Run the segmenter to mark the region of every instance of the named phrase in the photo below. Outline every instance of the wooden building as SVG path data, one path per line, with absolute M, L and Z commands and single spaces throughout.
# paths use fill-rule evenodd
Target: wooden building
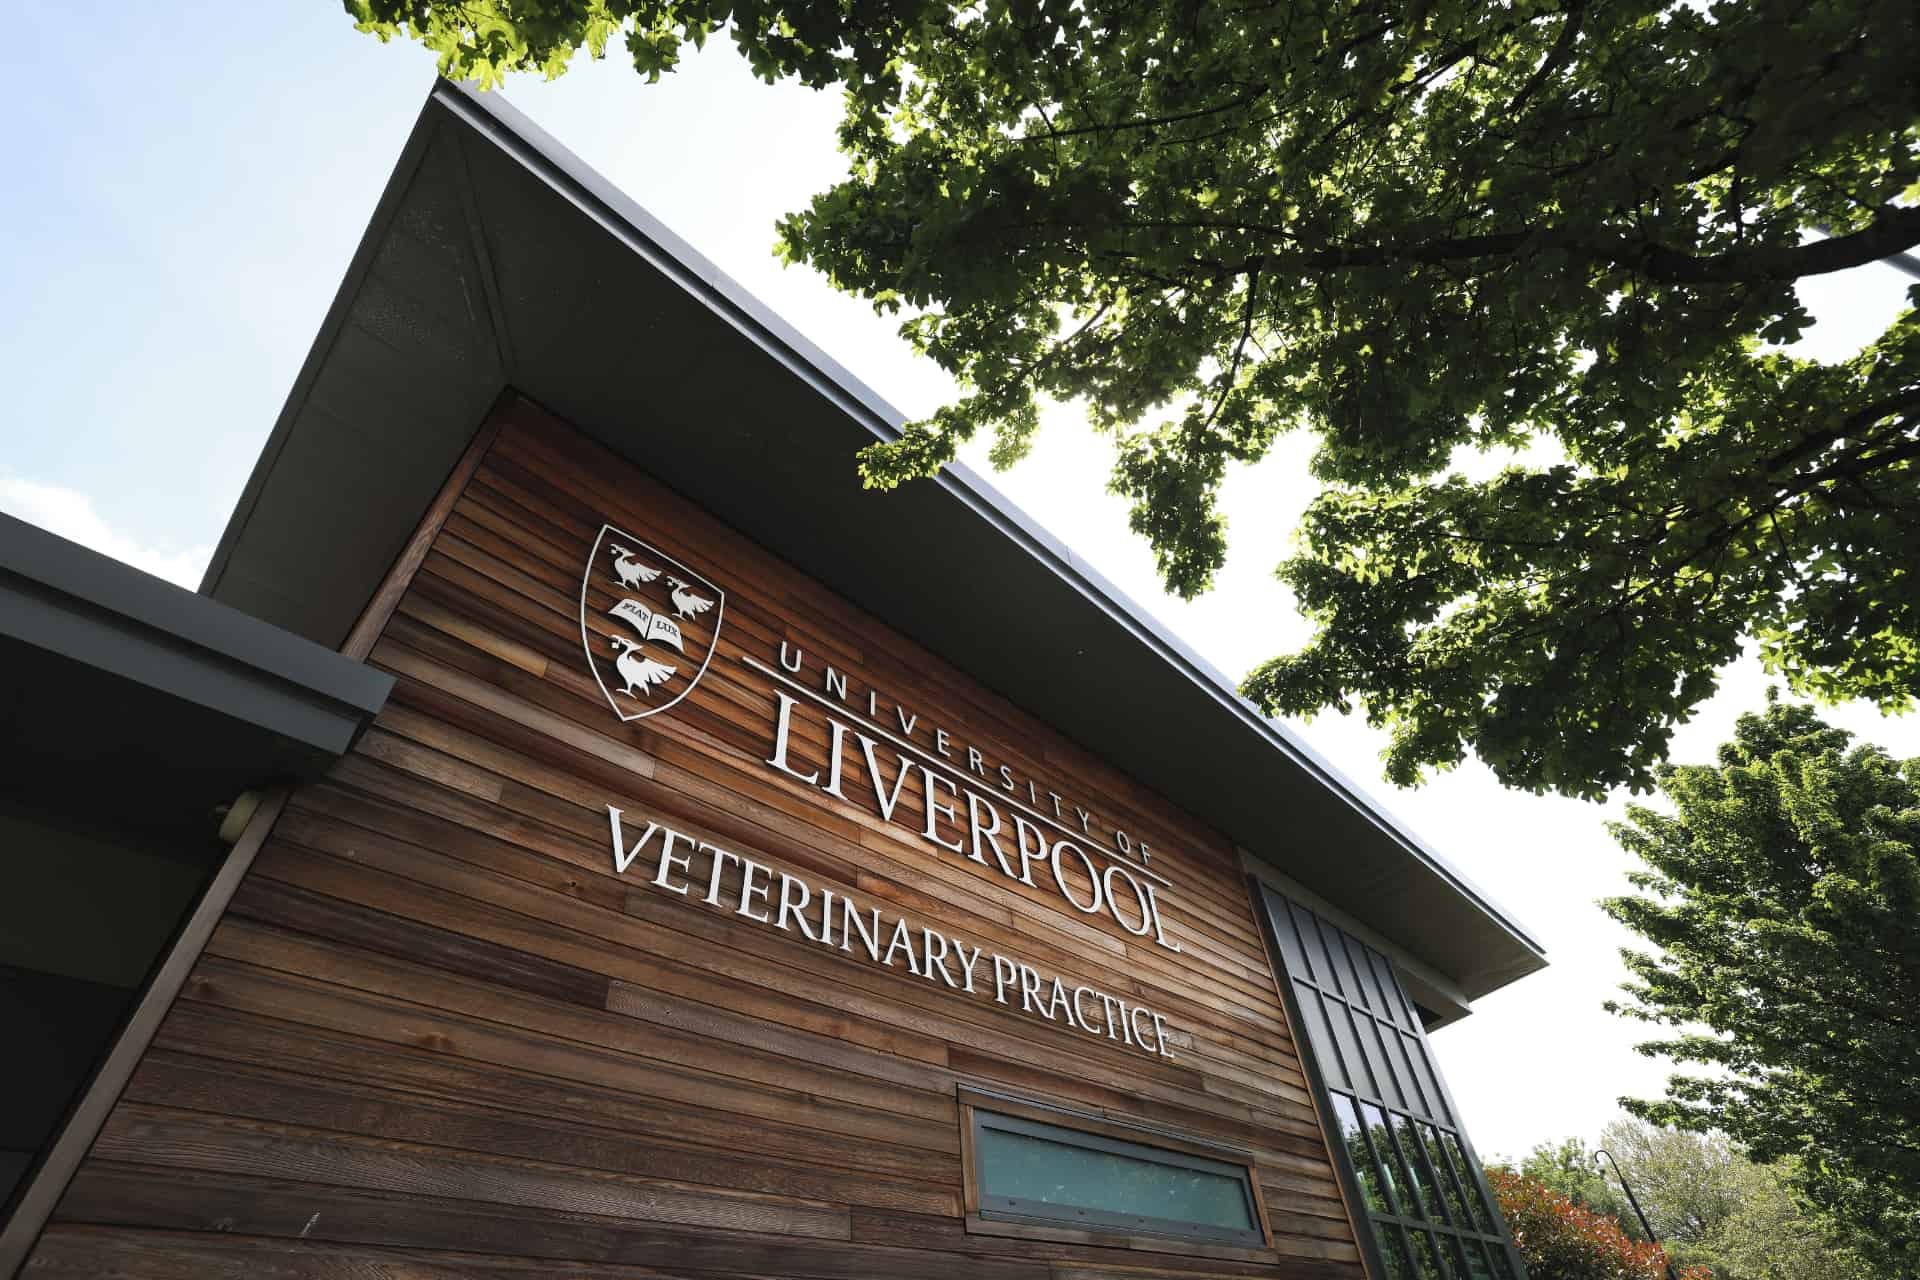
M 1522 1275 L 1424 1036 L 1543 962 L 1541 948 L 1439 857 L 963 468 L 892 496 L 859 490 L 853 451 L 897 428 L 899 415 L 508 107 L 440 84 L 428 102 L 197 597 L 181 593 L 151 663 L 241 626 L 284 646 L 279 696 L 334 717 L 295 753 L 286 727 L 235 703 L 241 757 L 197 790 L 161 787 L 119 839 L 189 866 L 121 1001 L 68 1041 L 66 1085 L 43 1090 L 19 1148 L 0 1274 L 33 1277 L 808 1277 L 820 1280 L 1118 1280 L 1226 1276 L 1495 1279 Z M 184 725 L 192 690 L 147 715 L 115 774 L 188 768 L 211 737 Z M 0 563 L 59 616 L 114 615 L 119 595 L 53 590 Z M 204 809 L 224 787 L 227 844 L 150 820 Z M 109 871 L 87 893 L 159 921 L 159 899 Z M 18 821 L 46 833 L 73 826 L 80 801 L 42 794 Z M 114 660 L 48 675 L 78 688 Z M 6 635 L 22 651 L 55 652 L 54 638 Z M 122 731 L 102 712 L 93 750 Z

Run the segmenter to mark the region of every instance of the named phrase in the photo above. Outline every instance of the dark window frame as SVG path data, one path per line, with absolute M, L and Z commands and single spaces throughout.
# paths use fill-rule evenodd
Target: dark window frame
M 1259 1189 L 1256 1166 L 1250 1154 L 1144 1126 L 1134 1126 L 1033 1101 L 963 1088 L 960 1094 L 969 1225 L 994 1224 L 1005 1231 L 1107 1237 L 1110 1244 L 1176 1251 L 1184 1245 L 1251 1257 L 1270 1258 L 1271 1238 Z M 1201 1171 L 1238 1180 L 1251 1227 L 1245 1230 L 1123 1212 L 989 1195 L 980 1134 L 987 1128 L 1146 1162 Z
M 1296 1048 L 1325 1128 L 1333 1160 L 1359 1232 L 1369 1274 L 1393 1279 L 1426 1280 L 1420 1241 L 1427 1241 L 1445 1257 L 1437 1274 L 1445 1280 L 1525 1280 L 1527 1272 L 1458 1117 L 1458 1109 L 1433 1059 L 1424 1028 L 1389 959 L 1256 876 L 1249 876 L 1249 887 L 1276 971 L 1277 984 L 1291 1027 L 1304 1029 Z M 1367 1108 L 1380 1112 L 1395 1149 L 1408 1146 L 1399 1130 L 1406 1121 L 1423 1140 L 1411 1151 L 1392 1150 L 1371 1160 L 1375 1168 L 1397 1180 L 1410 1173 L 1413 1192 L 1424 1200 L 1429 1188 L 1414 1160 L 1424 1163 L 1438 1180 L 1443 1200 L 1438 1213 L 1406 1213 L 1405 1187 L 1377 1188 L 1390 1197 L 1382 1208 L 1373 1207 L 1335 1110 L 1335 1094 L 1347 1101 L 1361 1124 L 1356 1134 L 1367 1152 L 1374 1153 L 1379 1141 L 1366 1117 Z M 1371 1056 L 1360 1039 L 1363 1018 L 1397 1030 L 1420 1048 L 1415 1092 L 1429 1095 L 1421 1107 L 1386 1096 L 1372 1076 Z M 1400 1004 L 1387 997 L 1385 1011 L 1376 1011 L 1345 994 L 1337 968 L 1321 974 L 1328 950 L 1348 944 L 1357 945 L 1371 968 L 1376 957 L 1394 977 Z M 1350 1049 L 1337 1033 L 1336 1013 L 1345 1015 L 1362 1057 L 1353 1070 L 1343 1061 Z M 1485 1269 L 1460 1270 L 1447 1251 L 1454 1246 L 1487 1259 Z M 1313 1032 L 1318 1026 L 1330 1027 L 1332 1063 L 1319 1062 Z M 1439 1166 L 1424 1145 L 1429 1129 L 1441 1145 Z M 1318 1003 L 1313 1011 L 1303 1010 L 1300 987 L 1310 991 Z M 1322 945 L 1317 955 L 1304 931 L 1311 926 Z M 1456 1188 L 1466 1201 L 1457 1205 L 1452 1193 Z M 1453 1222 L 1463 1208 L 1469 1220 Z

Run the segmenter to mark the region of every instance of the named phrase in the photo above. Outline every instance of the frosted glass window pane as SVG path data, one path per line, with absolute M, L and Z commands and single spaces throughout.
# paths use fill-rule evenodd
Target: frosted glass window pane
M 1241 1231 L 1256 1229 L 1243 1178 L 1058 1142 L 1025 1134 L 982 1127 L 976 1142 L 983 1195 L 1036 1202 L 1068 1209 L 1081 1208 Z

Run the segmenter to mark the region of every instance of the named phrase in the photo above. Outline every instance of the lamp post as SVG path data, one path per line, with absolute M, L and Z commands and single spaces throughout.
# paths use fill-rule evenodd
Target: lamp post
M 1611 1166 L 1649 1240 L 1662 1248 L 1665 1267 L 1669 1280 L 1678 1280 L 1677 1272 L 1670 1258 L 1666 1257 L 1663 1244 L 1653 1229 L 1612 1153 L 1604 1148 L 1596 1149 L 1594 1157 L 1597 1165 L 1603 1155 Z

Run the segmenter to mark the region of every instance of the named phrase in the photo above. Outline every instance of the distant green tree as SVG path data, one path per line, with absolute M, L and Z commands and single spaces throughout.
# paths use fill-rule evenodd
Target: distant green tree
M 1518 1172 L 1534 1182 L 1568 1198 L 1571 1202 L 1618 1221 L 1623 1231 L 1633 1240 L 1645 1240 L 1646 1236 L 1615 1180 L 1598 1167 L 1594 1158 L 1596 1149 L 1579 1137 L 1570 1137 L 1555 1143 L 1537 1144 L 1519 1164 Z
M 1536 1146 L 1519 1167 L 1521 1176 L 1614 1223 L 1626 1237 L 1641 1242 L 1647 1238 L 1610 1168 L 1601 1173 L 1592 1156 L 1602 1146 L 1614 1155 L 1675 1265 L 1706 1267 L 1717 1280 L 1876 1280 L 1875 1273 L 1833 1224 L 1808 1206 L 1792 1188 L 1793 1161 L 1768 1166 L 1754 1163 L 1725 1135 L 1665 1129 L 1637 1119 L 1625 1118 L 1606 1125 L 1596 1146 L 1576 1137 Z
M 1757 1168 L 1725 1135 L 1664 1128 L 1631 1117 L 1611 1121 L 1601 1132 L 1599 1145 L 1610 1152 L 1631 1184 L 1654 1231 L 1677 1261 L 1710 1261 L 1702 1256 L 1700 1246 L 1737 1213 L 1753 1185 L 1752 1178 Z M 1634 1215 L 1622 1196 L 1622 1222 Z M 1619 1187 L 1608 1170 L 1609 1184 Z
M 1622 1101 L 1630 1112 L 1654 1123 L 1728 1134 L 1760 1162 L 1791 1160 L 1789 1182 L 1844 1230 L 1860 1233 L 1856 1245 L 1872 1264 L 1898 1275 L 1920 1272 L 1920 890 L 1920 760 L 1900 762 L 1822 721 L 1810 708 L 1775 701 L 1763 713 L 1743 716 L 1715 765 L 1663 767 L 1657 776 L 1671 813 L 1635 805 L 1613 833 L 1648 868 L 1629 876 L 1639 894 L 1607 900 L 1604 908 L 1658 949 L 1624 953 L 1634 979 L 1614 1011 L 1674 1030 L 1640 1050 L 1709 1068 L 1704 1074 L 1670 1076 L 1665 1099 Z
M 1594 797 L 1619 784 L 1647 788 L 1672 734 L 1749 640 L 1797 691 L 1906 707 L 1920 691 L 1920 597 L 1910 587 L 1920 496 L 1920 312 L 1906 311 L 1856 357 L 1827 365 L 1780 352 L 1810 324 L 1794 284 L 1920 244 L 1920 10 L 1908 0 L 990 0 L 346 0 L 362 31 L 423 41 L 454 78 L 561 73 L 574 53 L 620 46 L 650 79 L 673 68 L 683 46 L 724 31 L 761 76 L 845 89 L 847 177 L 780 224 L 783 252 L 903 320 L 902 333 L 960 382 L 961 398 L 864 455 L 868 481 L 886 487 L 935 471 L 984 430 L 1002 466 L 1027 452 L 1042 399 L 1079 400 L 1119 447 L 1112 479 L 1172 590 L 1188 597 L 1209 587 L 1228 545 L 1216 499 L 1228 468 L 1262 458 L 1283 431 L 1314 430 L 1320 491 L 1281 575 L 1318 629 L 1308 646 L 1255 668 L 1243 689 L 1270 714 L 1359 707 L 1390 734 L 1387 775 L 1403 785 L 1476 754 L 1507 785 Z M 1479 480 L 1451 469 L 1472 450 L 1519 451 L 1530 461 Z
M 1790 1160 L 1769 1166 L 1748 1164 L 1738 1175 L 1743 1184 L 1736 1208 L 1685 1254 L 1686 1260 L 1705 1263 L 1719 1280 L 1883 1280 L 1894 1280 L 1893 1274 L 1880 1272 L 1846 1241 L 1846 1234 L 1807 1209 L 1793 1188 L 1796 1163 Z

